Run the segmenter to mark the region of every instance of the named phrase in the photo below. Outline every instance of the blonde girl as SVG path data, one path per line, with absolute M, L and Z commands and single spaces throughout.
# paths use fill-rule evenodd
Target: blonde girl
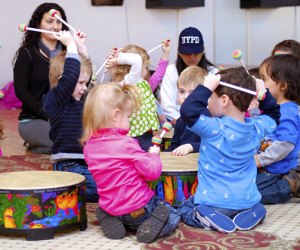
M 133 111 L 137 110 L 138 106 L 137 87 L 130 85 L 124 85 L 122 86 L 118 83 L 103 83 L 92 88 L 87 97 L 84 108 L 83 117 L 83 134 L 82 141 L 84 145 L 84 155 L 90 171 L 95 179 L 99 196 L 99 207 L 96 211 L 96 216 L 106 237 L 112 239 L 120 239 L 124 237 L 126 232 L 125 226 L 133 230 L 137 230 L 137 241 L 145 243 L 149 243 L 160 237 L 170 234 L 177 226 L 180 220 L 180 216 L 176 210 L 170 206 L 165 204 L 164 200 L 157 197 L 147 184 L 148 181 L 156 180 L 160 176 L 162 169 L 162 164 L 159 155 L 160 151 L 159 147 L 150 147 L 148 153 L 142 150 L 137 141 L 128 135 L 130 126 L 129 119 Z

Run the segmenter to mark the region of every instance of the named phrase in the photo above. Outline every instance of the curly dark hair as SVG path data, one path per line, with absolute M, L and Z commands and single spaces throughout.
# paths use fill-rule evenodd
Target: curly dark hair
M 287 100 L 298 102 L 296 103 L 300 104 L 300 62 L 298 58 L 291 54 L 282 54 L 278 55 L 274 55 L 267 58 L 261 63 L 260 68 L 265 67 L 266 74 L 277 84 L 287 84 L 287 87 L 284 96 Z
M 254 91 L 256 91 L 256 84 L 254 78 L 248 74 L 244 67 L 238 67 L 236 68 L 230 68 L 223 70 L 217 73 L 221 75 L 221 81 L 247 89 Z M 254 96 L 248 93 L 228 87 L 220 85 L 216 88 L 215 92 L 219 97 L 226 94 L 230 98 L 232 102 L 239 110 L 243 112 L 247 111 L 252 100 Z
M 61 15 L 63 20 L 67 21 L 66 15 L 65 12 L 62 7 L 55 3 L 49 3 L 47 2 L 40 5 L 39 5 L 33 13 L 28 25 L 26 26 L 33 28 L 39 28 L 42 19 L 44 14 L 49 12 L 52 9 L 59 11 Z M 23 36 L 20 48 L 17 50 L 13 59 L 13 64 L 14 64 L 17 57 L 20 49 L 22 47 L 26 47 L 37 42 L 40 38 L 41 34 L 42 33 L 38 32 L 26 31 Z M 62 30 L 69 30 L 69 29 L 63 22 Z

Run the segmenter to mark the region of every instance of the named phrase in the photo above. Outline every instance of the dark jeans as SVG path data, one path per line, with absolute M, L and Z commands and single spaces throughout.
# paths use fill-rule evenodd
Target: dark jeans
M 261 203 L 266 204 L 277 204 L 285 202 L 291 199 L 292 198 L 290 185 L 289 184 L 287 180 L 282 178 L 283 174 L 275 174 L 268 172 L 258 172 L 256 180 L 257 186 L 258 189 L 262 196 Z
M 121 222 L 129 228 L 133 230 L 137 230 L 138 226 L 142 224 L 144 221 L 150 217 L 153 211 L 158 205 L 163 204 L 169 208 L 170 212 L 168 220 L 162 231 L 159 236 L 160 237 L 167 235 L 169 235 L 178 225 L 181 219 L 180 216 L 179 212 L 168 204 L 163 200 L 156 196 L 153 196 L 148 203 L 144 206 L 145 214 L 137 218 L 133 219 L 130 214 L 128 214 L 120 216 L 116 216 Z
M 198 205 L 194 203 L 194 196 L 191 196 L 190 198 L 186 200 L 178 207 L 178 211 L 180 212 L 183 222 L 186 224 L 194 227 L 203 228 L 203 224 L 196 218 L 196 209 Z M 210 207 L 232 219 L 235 216 L 241 212 L 242 212 L 248 209 L 236 210 L 229 209 L 214 207 Z
M 86 163 L 83 159 L 71 159 L 69 160 L 65 160 L 59 161 L 53 164 L 53 170 L 56 171 L 62 171 L 71 172 L 83 175 L 85 177 L 86 187 L 86 201 L 89 202 L 98 202 L 99 197 L 97 191 L 97 187 L 92 175 L 88 169 Z

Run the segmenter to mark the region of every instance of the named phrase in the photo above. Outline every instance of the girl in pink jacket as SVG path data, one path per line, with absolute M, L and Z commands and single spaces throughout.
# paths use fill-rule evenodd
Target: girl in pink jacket
M 84 126 L 82 141 L 84 145 L 84 153 L 85 159 L 97 185 L 97 191 L 99 195 L 99 207 L 95 213 L 105 236 L 111 239 L 120 239 L 124 237 L 126 232 L 125 225 L 129 228 L 137 231 L 137 240 L 144 243 L 149 243 L 160 237 L 170 234 L 177 226 L 180 220 L 180 215 L 175 209 L 168 205 L 161 199 L 155 196 L 153 191 L 149 188 L 147 182 L 155 180 L 160 177 L 162 169 L 162 164 L 159 155 L 160 151 L 159 147 L 154 146 L 149 148 L 149 152 L 142 151 L 137 140 L 127 135 L 130 127 L 129 118 L 133 111 L 137 111 L 139 106 L 138 92 L 135 86 L 131 85 L 126 85 L 122 86 L 117 83 L 108 83 L 98 85 L 89 92 L 85 104 L 83 116 L 83 128 Z

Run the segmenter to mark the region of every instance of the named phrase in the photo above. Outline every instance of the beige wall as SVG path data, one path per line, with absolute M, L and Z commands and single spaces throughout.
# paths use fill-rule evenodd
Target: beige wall
M 204 38 L 207 57 L 217 65 L 224 64 L 239 65 L 231 56 L 231 52 L 235 49 L 241 49 L 244 62 L 249 65 L 257 65 L 270 54 L 272 48 L 276 43 L 285 39 L 291 39 L 300 40 L 300 7 L 287 7 L 268 9 L 255 9 L 247 10 L 239 8 L 239 0 L 205 0 L 205 7 L 182 9 L 145 9 L 145 0 L 124 0 L 123 6 L 92 6 L 90 0 L 57 0 L 56 2 L 65 9 L 69 23 L 74 27 L 84 30 L 88 35 L 88 46 L 90 54 L 97 68 L 102 64 L 110 48 L 115 47 L 121 47 L 129 43 L 135 43 L 147 49 L 155 48 L 163 39 L 171 39 L 172 45 L 171 61 L 175 61 L 178 35 L 184 27 L 194 26 L 200 29 L 203 34 Z M 41 3 L 46 1 L 34 0 L 9 0 L 2 4 L 2 12 L 0 16 L 0 47 L 0 89 L 13 78 L 11 60 L 20 43 L 23 33 L 18 31 L 18 24 L 27 23 L 34 9 Z M 161 54 L 159 50 L 151 54 L 151 61 L 154 66 Z

